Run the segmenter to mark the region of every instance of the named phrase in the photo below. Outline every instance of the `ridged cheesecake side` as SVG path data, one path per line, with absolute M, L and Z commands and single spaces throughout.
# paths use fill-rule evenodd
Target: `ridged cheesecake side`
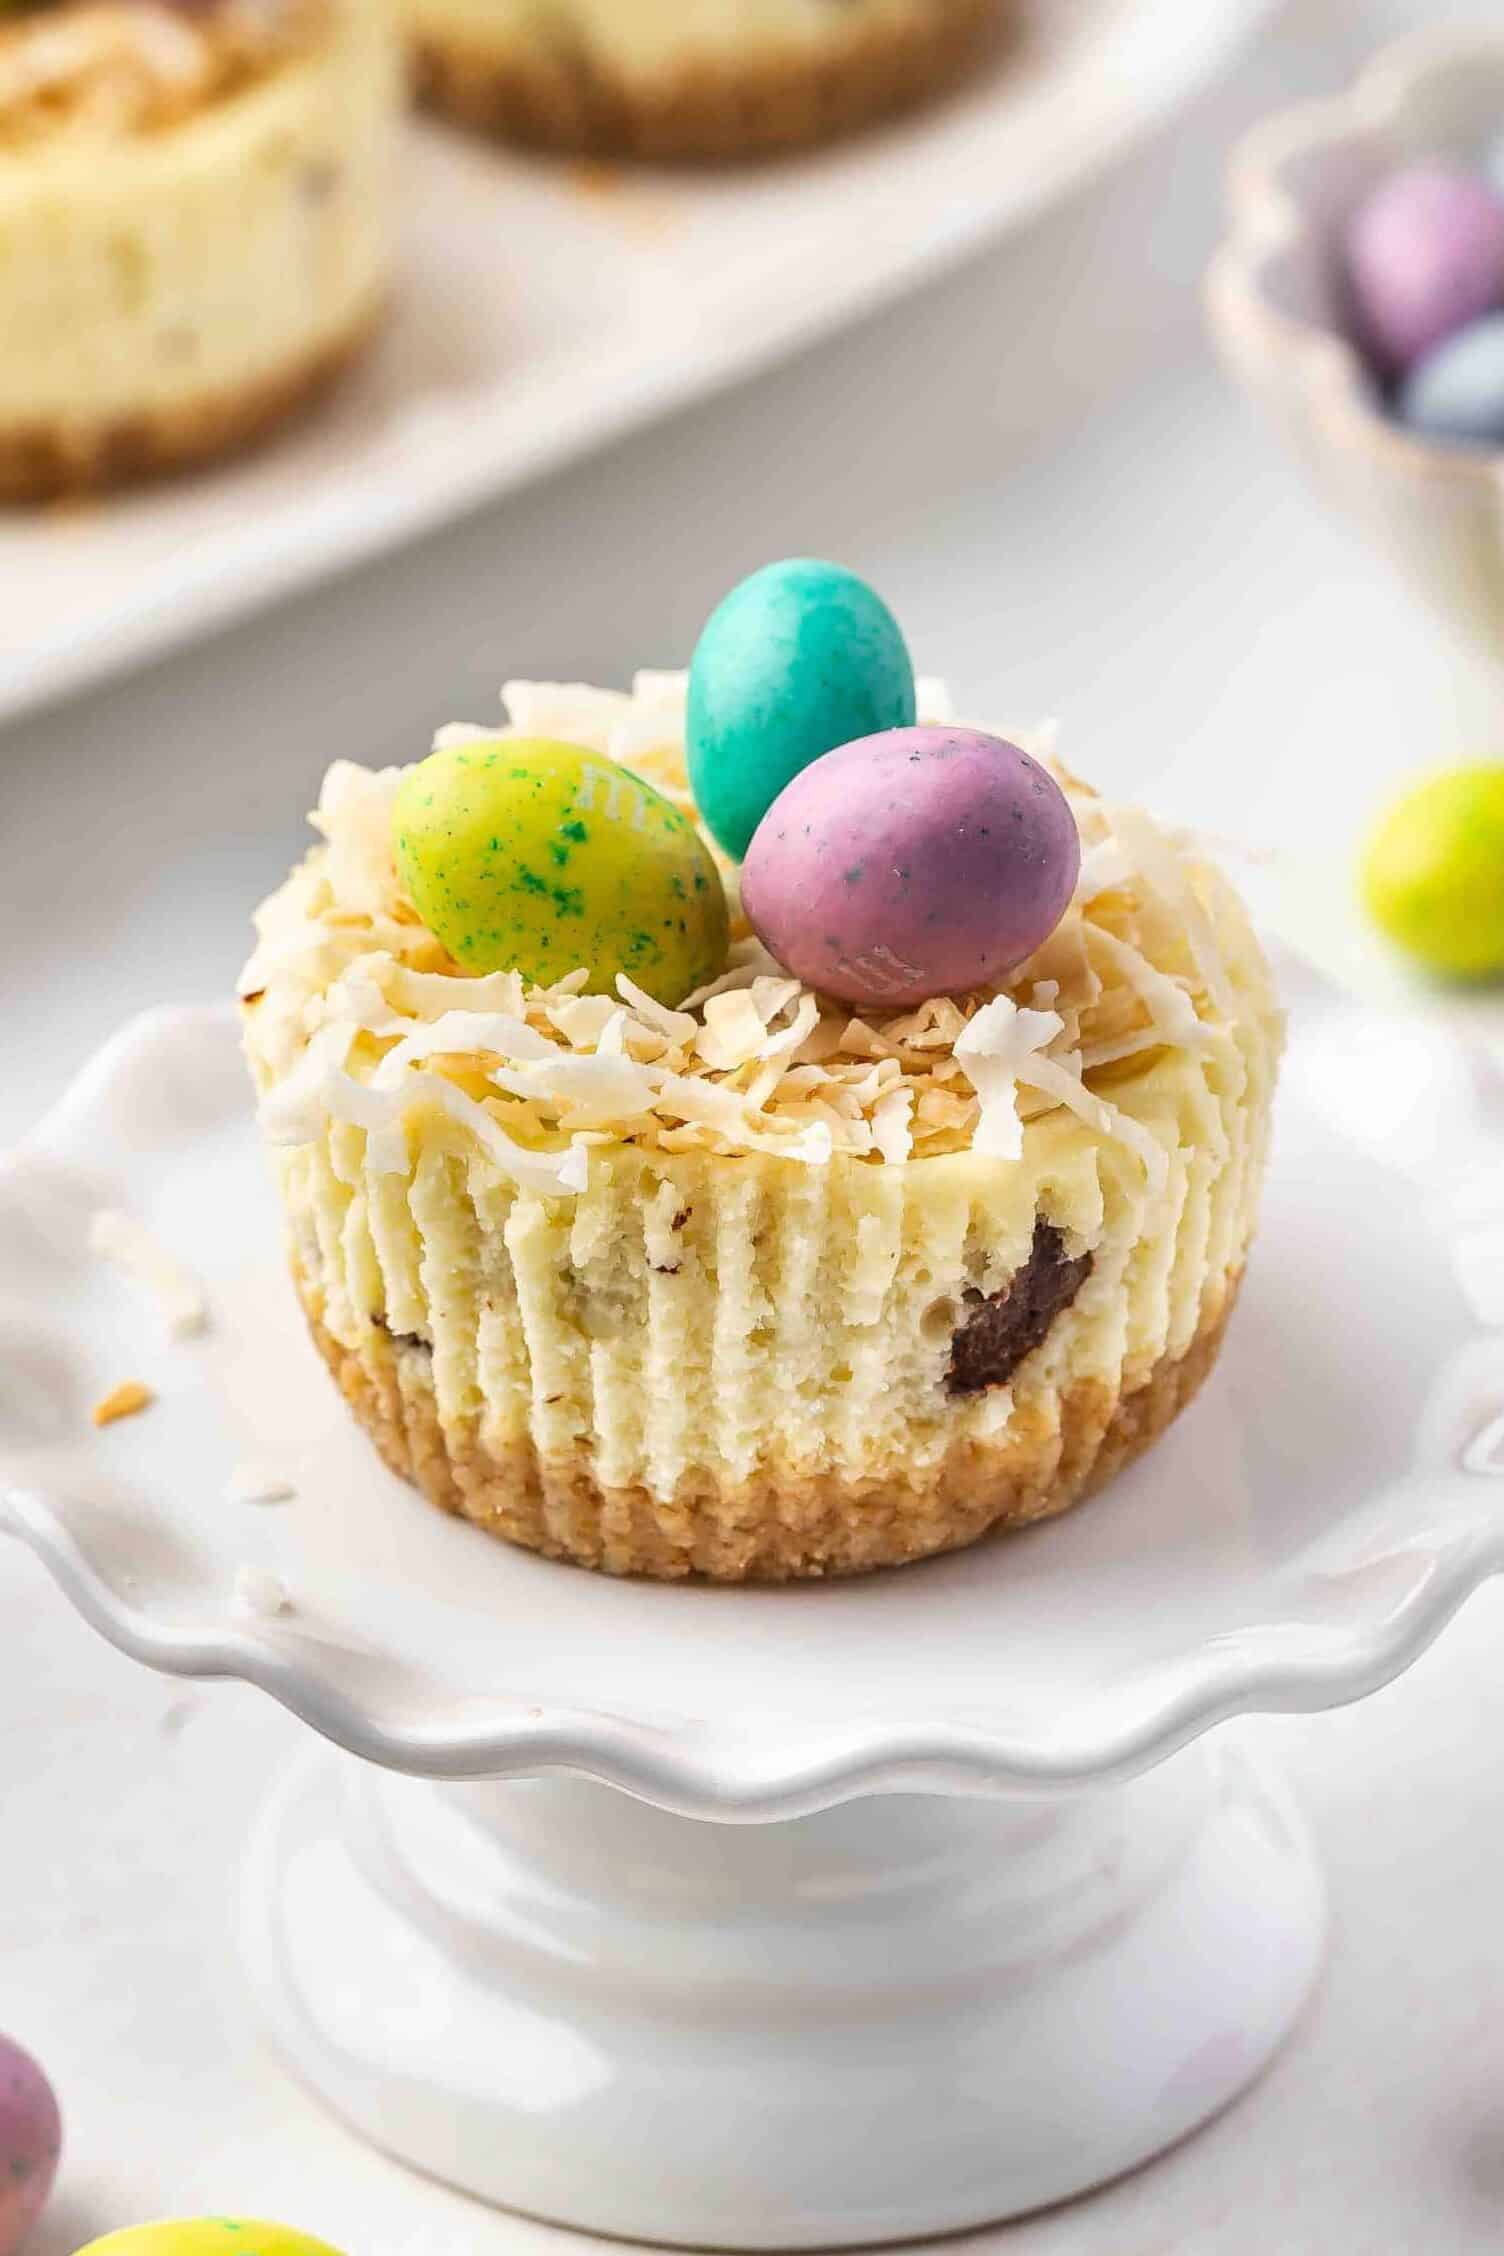
M 315 394 L 367 337 L 391 284 L 395 160 L 402 98 L 401 53 L 388 0 L 335 0 L 328 39 L 203 112 L 153 134 L 0 149 L 0 499 L 32 499 L 173 467 L 244 442 Z
M 431 105 L 462 124 L 556 151 L 694 161 L 743 158 L 819 142 L 919 103 L 957 78 L 1013 13 L 1010 0 L 773 0 L 756 7 L 703 0 L 560 0 L 542 9 L 529 0 L 406 0 L 422 91 Z
M 1254 1229 L 1282 1025 L 1266 966 L 1235 895 L 1217 880 L 1212 915 L 1234 1009 L 1197 1047 L 1141 1052 L 1113 1079 L 1112 1100 L 1164 1153 L 1161 1182 L 1139 1153 L 1061 1110 L 1028 1121 L 1017 1165 L 962 1152 L 878 1167 L 838 1155 L 823 1168 L 762 1156 L 607 1147 L 591 1152 L 587 1190 L 573 1198 L 542 1197 L 505 1181 L 455 1120 L 435 1112 L 410 1118 L 407 1173 L 374 1169 L 363 1130 L 344 1122 L 277 1156 L 294 1273 L 315 1337 L 357 1414 L 391 1463 L 437 1503 L 531 1548 L 617 1573 L 744 1580 L 844 1574 L 915 1559 L 1066 1508 L 1162 1431 L 1212 1366 Z M 1042 1224 L 1082 1279 L 1010 1376 L 958 1391 L 959 1343 L 984 1310 L 1006 1311 L 1038 1260 Z

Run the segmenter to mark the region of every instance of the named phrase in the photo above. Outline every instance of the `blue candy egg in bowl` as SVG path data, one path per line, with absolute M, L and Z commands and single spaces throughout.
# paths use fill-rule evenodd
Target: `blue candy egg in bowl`
M 1275 420 L 1324 494 L 1389 552 L 1437 609 L 1494 656 L 1504 653 L 1504 322 L 1504 272 L 1495 309 L 1459 301 L 1456 326 L 1401 367 L 1383 364 L 1353 285 L 1353 245 L 1378 194 L 1409 168 L 1447 168 L 1504 197 L 1504 32 L 1504 28 L 1414 36 L 1383 52 L 1347 92 L 1280 113 L 1257 127 L 1234 152 L 1230 177 L 1231 223 L 1208 276 L 1207 305 L 1213 332 L 1229 372 Z

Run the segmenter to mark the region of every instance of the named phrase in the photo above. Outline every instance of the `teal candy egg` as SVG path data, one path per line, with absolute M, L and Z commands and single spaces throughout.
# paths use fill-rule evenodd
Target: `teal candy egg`
M 739 585 L 719 605 L 703 630 L 690 667 L 686 743 L 690 779 L 704 822 L 727 853 L 740 860 L 766 811 L 791 780 L 817 759 L 842 744 L 915 723 L 915 673 L 901 631 L 885 604 L 862 580 L 840 566 L 812 559 L 792 559 L 766 566 Z

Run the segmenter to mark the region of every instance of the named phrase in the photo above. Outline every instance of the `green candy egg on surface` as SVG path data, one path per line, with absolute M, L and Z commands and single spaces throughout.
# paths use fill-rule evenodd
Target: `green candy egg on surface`
M 789 782 L 812 762 L 840 745 L 916 722 L 915 676 L 901 630 L 873 589 L 841 566 L 810 559 L 792 559 L 767 566 L 740 584 L 721 602 L 702 632 L 690 669 L 686 753 L 694 793 L 705 822 L 725 851 L 740 860 L 767 810 Z
M 312 2236 L 270 2223 L 228 2217 L 154 2222 L 111 2233 L 78 2251 L 78 2256 L 341 2256 L 329 2244 Z
M 1445 978 L 1476 979 L 1504 974 L 1504 765 L 1480 765 L 1434 775 L 1420 782 L 1386 810 L 1370 836 L 1360 865 L 1360 884 L 1365 907 L 1385 936 L 1426 969 Z
M 719 870 L 690 818 L 642 780 L 606 756 L 572 744 L 542 739 L 479 739 L 441 749 L 407 773 L 396 797 L 393 832 L 397 872 L 422 920 L 459 963 L 478 973 L 515 968 L 529 981 L 547 985 L 584 966 L 591 991 L 609 993 L 622 972 L 656 999 L 672 1006 L 723 970 L 729 939 L 728 909 Z

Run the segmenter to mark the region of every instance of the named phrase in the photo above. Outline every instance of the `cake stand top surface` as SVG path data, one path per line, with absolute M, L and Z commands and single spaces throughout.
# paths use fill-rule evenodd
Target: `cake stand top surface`
M 440 1516 L 383 1469 L 338 1400 L 307 1339 L 281 1268 L 280 1230 L 229 1012 L 165 1009 L 124 1027 L 22 1148 L 0 1162 L 0 1525 L 27 1542 L 94 1627 L 141 1661 L 174 1673 L 252 1680 L 329 1737 L 379 1764 L 445 1778 L 573 1769 L 692 1815 L 771 1818 L 887 1789 L 1034 1792 L 1124 1778 L 1235 1712 L 1322 1707 L 1364 1694 L 1409 1665 L 1476 1583 L 1504 1561 L 1504 1298 L 1504 1090 L 1488 1063 L 1417 1019 L 1381 1017 L 1286 964 L 1292 1033 L 1262 1231 L 1221 1365 L 1197 1403 L 1142 1463 L 1078 1513 L 951 1557 L 860 1581 L 769 1590 L 623 1584 L 534 1558 Z M 137 1282 L 90 1250 L 90 1218 L 101 1206 L 133 1215 L 203 1281 L 211 1318 L 201 1338 L 174 1341 Z M 127 1378 L 156 1390 L 147 1413 L 96 1432 L 89 1407 Z M 231 1493 L 248 1460 L 292 1484 L 291 1500 L 262 1508 Z

